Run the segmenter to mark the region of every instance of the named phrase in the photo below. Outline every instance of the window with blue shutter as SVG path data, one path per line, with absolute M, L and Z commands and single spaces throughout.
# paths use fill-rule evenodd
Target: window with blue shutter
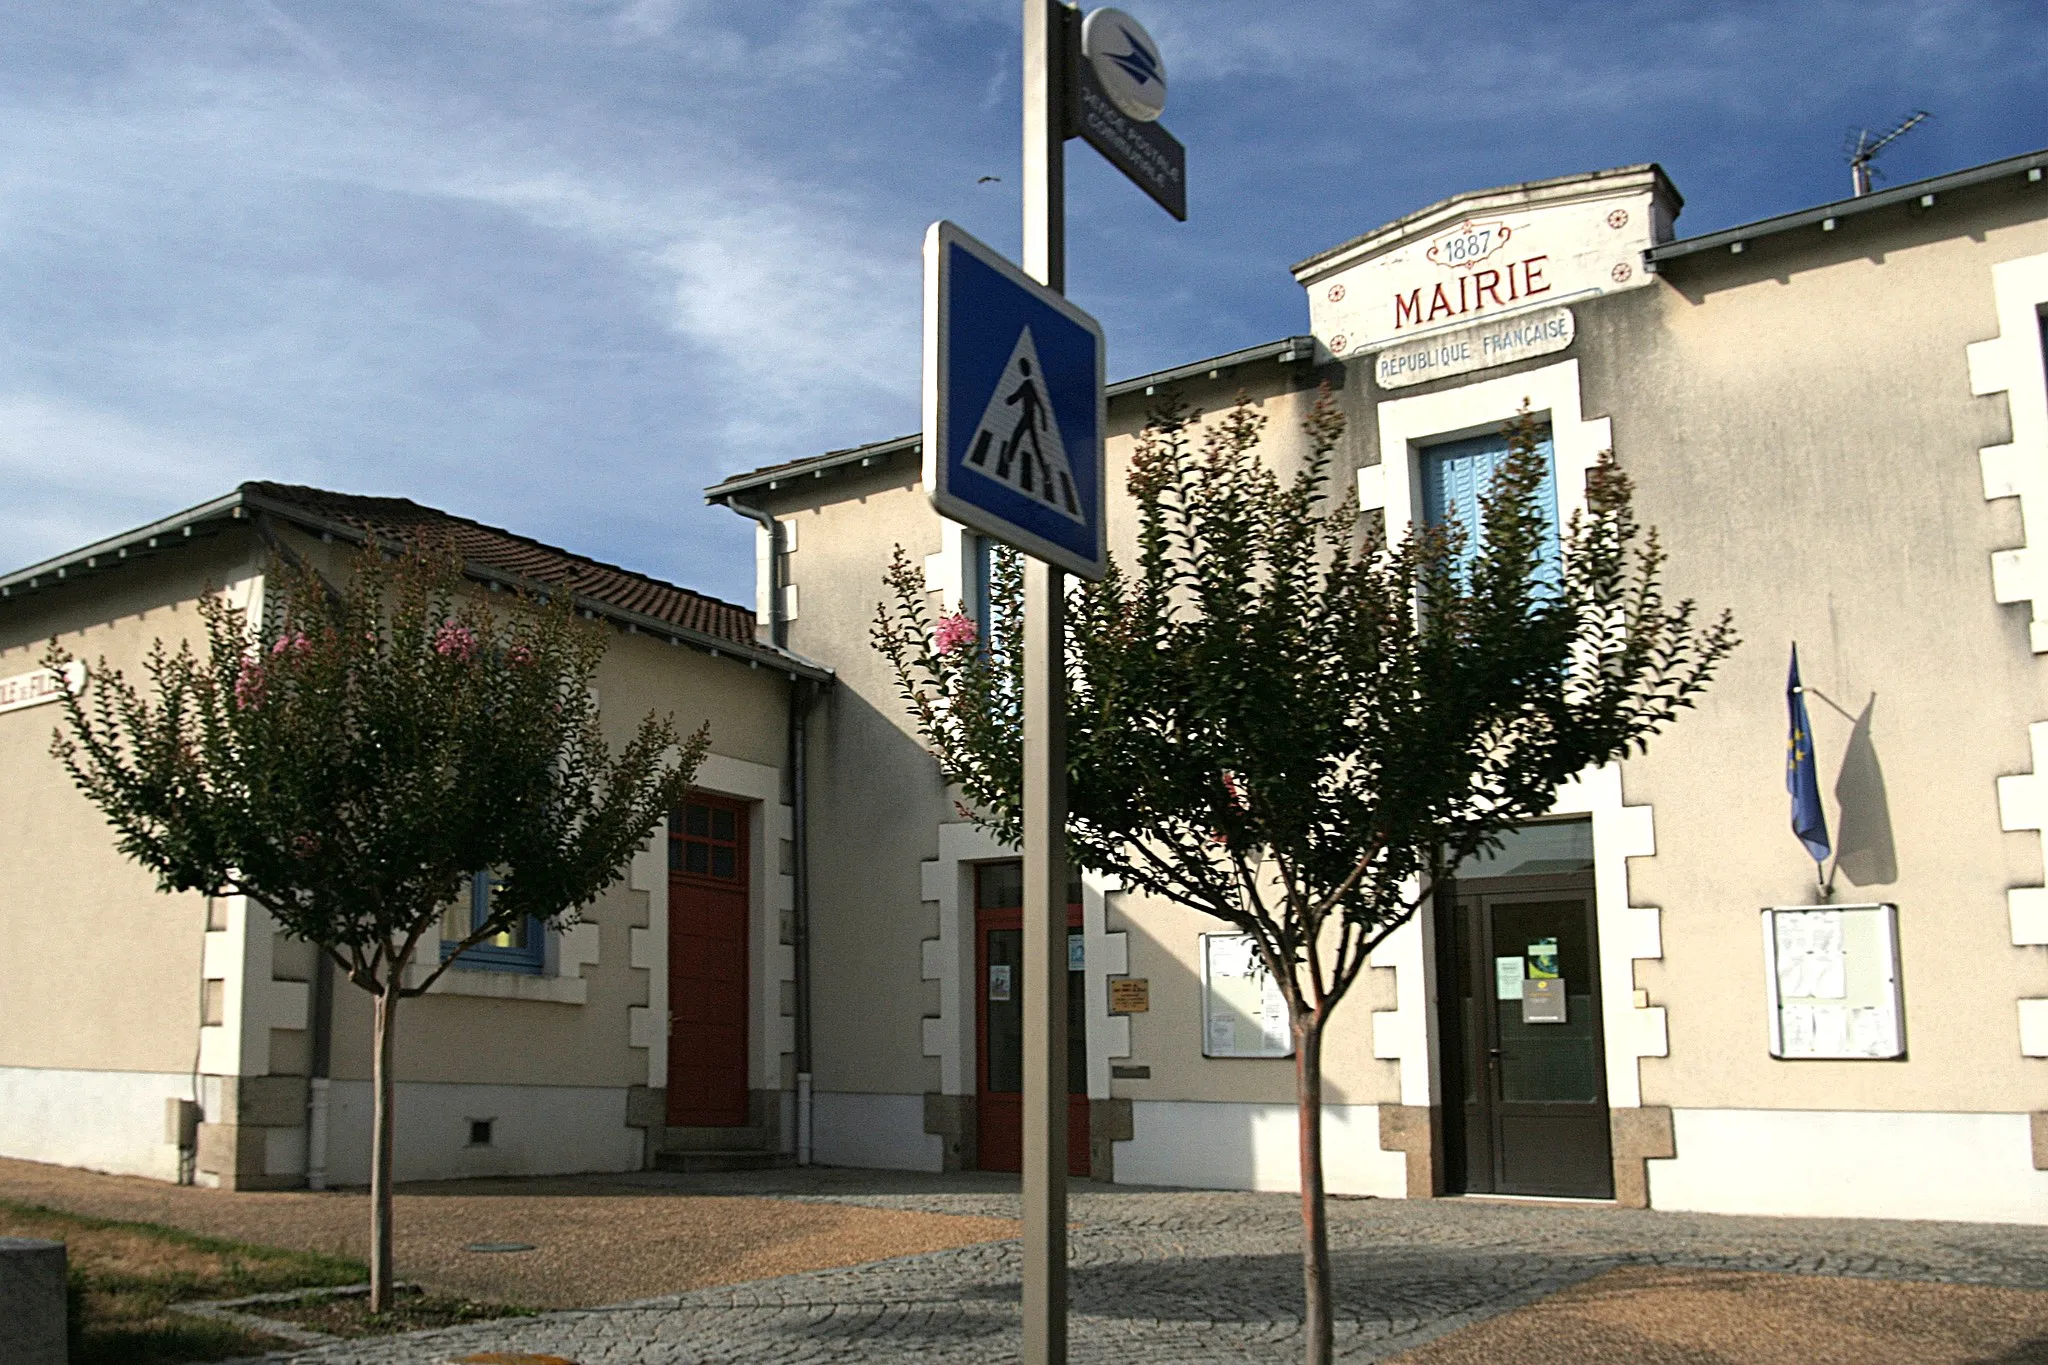
M 1455 518 L 1466 533 L 1460 569 L 1468 569 L 1480 550 L 1483 531 L 1481 501 L 1492 485 L 1495 470 L 1506 460 L 1509 448 L 1506 436 L 1498 433 L 1424 448 L 1421 452 L 1424 519 L 1435 526 Z M 1553 584 L 1559 571 L 1560 549 L 1553 443 L 1547 427 L 1542 433 L 1538 447 L 1546 469 L 1538 497 L 1549 527 L 1542 558 L 1542 577 Z
M 486 938 L 465 952 L 457 965 L 461 968 L 541 974 L 545 969 L 546 930 L 540 919 L 529 916 L 511 930 Z M 442 933 L 442 955 L 446 958 L 463 938 L 487 921 L 491 913 L 491 900 L 500 880 L 489 872 L 477 873 L 464 896 L 444 914 Z

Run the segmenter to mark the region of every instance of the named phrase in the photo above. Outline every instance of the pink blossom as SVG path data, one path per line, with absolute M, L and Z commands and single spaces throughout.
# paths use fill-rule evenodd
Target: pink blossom
M 1220 773 L 1222 783 L 1233 804 L 1241 810 L 1249 810 L 1250 804 L 1248 795 L 1242 788 L 1236 775 L 1227 769 Z
M 451 619 L 439 629 L 434 639 L 433 648 L 440 655 L 466 661 L 473 657 L 476 651 L 476 637 L 470 629 Z
M 242 710 L 254 710 L 262 703 L 265 687 L 265 676 L 262 661 L 257 658 L 245 658 L 241 664 L 236 681 L 234 691 L 237 707 Z
M 950 654 L 963 647 L 972 646 L 978 638 L 977 624 L 964 613 L 955 613 L 941 618 L 937 626 L 934 639 L 935 647 L 940 654 Z
M 293 837 L 292 844 L 293 852 L 301 859 L 312 858 L 319 850 L 320 844 L 318 838 L 310 833 L 301 833 Z
M 516 667 L 524 666 L 532 662 L 533 654 L 529 647 L 522 643 L 515 643 L 506 651 L 505 658 L 507 664 Z
M 270 651 L 273 656 L 291 655 L 301 657 L 309 655 L 312 651 L 311 641 L 301 632 L 292 629 L 274 642 Z

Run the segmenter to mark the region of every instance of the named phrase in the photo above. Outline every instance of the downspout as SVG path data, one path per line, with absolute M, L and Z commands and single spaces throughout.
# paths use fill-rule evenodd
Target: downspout
M 797 1100 L 797 1161 L 802 1167 L 811 1164 L 813 1143 L 811 978 L 810 961 L 807 789 L 808 717 L 816 686 L 810 682 L 792 678 L 790 686 L 790 722 L 792 783 L 793 901 L 793 943 L 795 982 L 795 1032 Z
M 319 1191 L 327 1189 L 327 1170 L 334 963 L 324 950 L 317 951 L 310 1010 L 311 1053 L 307 1105 L 307 1185 L 310 1190 Z
M 778 649 L 787 649 L 787 622 L 783 619 L 782 550 L 782 530 L 777 520 L 767 510 L 745 504 L 729 496 L 724 502 L 730 509 L 760 525 L 766 533 L 768 542 L 768 562 L 766 567 L 769 634 L 770 643 Z
M 791 930 L 794 963 L 796 1078 L 796 1158 L 799 1166 L 811 1163 L 813 1130 L 807 792 L 807 725 L 812 686 L 792 673 L 789 680 L 788 757 L 792 813 L 793 901 Z M 784 560 L 782 527 L 771 513 L 728 496 L 724 505 L 761 526 L 766 531 L 768 551 L 766 571 L 770 644 L 779 649 L 788 648 L 788 624 L 785 618 Z

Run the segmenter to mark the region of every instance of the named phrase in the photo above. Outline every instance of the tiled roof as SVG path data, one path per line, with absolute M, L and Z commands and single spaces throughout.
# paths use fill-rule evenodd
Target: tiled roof
M 361 529 L 381 539 L 400 540 L 422 531 L 447 536 L 468 564 L 526 582 L 566 588 L 582 597 L 692 631 L 749 646 L 755 645 L 755 616 L 752 611 L 687 589 L 402 498 L 349 495 L 303 486 L 251 481 L 240 486 L 243 496 L 274 507 L 288 516 L 293 509 L 323 521 Z

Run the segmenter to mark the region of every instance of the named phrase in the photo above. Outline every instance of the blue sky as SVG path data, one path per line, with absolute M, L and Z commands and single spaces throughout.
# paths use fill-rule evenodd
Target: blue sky
M 342 4 L 289 0 L 0 0 L 0 476 L 0 568 L 21 566 L 263 477 L 416 499 L 733 599 L 751 602 L 751 527 L 700 498 L 723 473 L 909 431 L 917 424 L 919 241 L 928 221 L 948 216 L 1008 253 L 1017 251 L 1017 0 L 363 0 Z M 1341 0 L 1126 0 L 1162 44 L 1173 90 L 1165 121 L 1189 148 L 1191 222 L 1176 225 L 1079 142 L 1070 147 L 1070 294 L 1105 323 L 1115 378 L 1302 331 L 1307 308 L 1286 269 L 1295 260 L 1456 191 L 1648 160 L 1661 161 L 1687 198 L 1683 236 L 1843 196 L 1845 129 L 1935 112 L 1880 163 L 1896 183 L 2048 146 L 2048 57 L 2038 1 L 1434 4 Z

